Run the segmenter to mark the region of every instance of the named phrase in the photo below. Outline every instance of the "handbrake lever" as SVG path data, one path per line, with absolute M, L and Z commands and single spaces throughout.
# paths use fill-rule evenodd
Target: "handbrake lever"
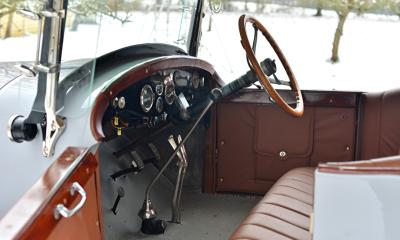
M 180 160 L 177 164 L 179 168 L 172 201 L 172 215 L 171 222 L 176 223 L 180 223 L 181 221 L 180 200 L 183 186 L 183 182 L 186 171 L 187 165 L 188 167 L 187 155 L 186 150 L 184 145 L 182 145 L 182 146 L 178 152 L 177 155 Z M 174 139 L 174 135 L 171 135 L 168 139 L 168 141 L 174 150 L 178 147 Z M 180 135 L 178 135 L 178 143 L 182 143 L 182 139 Z

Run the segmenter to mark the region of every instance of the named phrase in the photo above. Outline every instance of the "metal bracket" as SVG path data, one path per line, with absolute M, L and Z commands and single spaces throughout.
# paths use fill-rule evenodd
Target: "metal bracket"
M 60 72 L 60 66 L 61 65 L 57 64 L 51 66 L 47 66 L 40 64 L 36 64 L 32 67 L 37 71 L 39 72 L 50 73 L 56 73 Z
M 42 151 L 45 157 L 49 157 L 53 156 L 56 143 L 64 131 L 66 124 L 66 119 L 56 115 L 56 103 L 60 68 L 62 41 L 64 29 L 63 28 L 66 18 L 66 10 L 68 0 L 54 0 L 49 2 L 49 6 L 45 6 L 44 10 L 37 13 L 29 10 L 23 9 L 18 10 L 17 12 L 27 18 L 34 20 L 38 20 L 38 37 L 35 63 L 31 66 L 21 65 L 16 66 L 21 73 L 27 76 L 34 77 L 39 73 L 38 89 L 34 105 L 28 118 L 27 122 L 33 124 L 40 123 L 42 127 L 43 141 L 43 146 Z M 36 112 L 40 112 L 42 115 L 33 121 L 29 118 Z M 42 96 L 45 89 L 44 100 Z M 46 40 L 45 44 L 42 43 Z
M 40 12 L 40 16 L 50 18 L 65 18 L 66 14 L 65 15 L 65 10 L 57 10 L 59 11 L 54 10 L 48 11 L 50 10 L 45 10 Z

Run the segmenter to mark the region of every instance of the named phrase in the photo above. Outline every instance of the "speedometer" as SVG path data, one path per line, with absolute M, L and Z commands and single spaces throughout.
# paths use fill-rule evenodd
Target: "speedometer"
M 142 89 L 141 91 L 140 98 L 140 103 L 141 107 L 144 112 L 149 112 L 153 106 L 155 95 L 150 85 L 146 84 Z

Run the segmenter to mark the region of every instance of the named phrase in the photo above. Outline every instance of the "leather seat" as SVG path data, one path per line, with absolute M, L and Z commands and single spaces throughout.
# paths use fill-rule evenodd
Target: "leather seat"
M 254 240 L 269 239 L 311 239 L 310 226 L 310 216 L 313 210 L 314 168 L 299 168 L 290 171 L 281 177 L 241 224 L 231 237 L 230 239 L 250 239 Z M 400 121 L 400 113 L 399 109 L 400 101 L 400 89 L 378 93 L 368 93 L 362 95 L 362 114 L 361 121 L 359 154 L 362 159 L 368 159 L 388 156 L 400 154 L 400 128 L 397 126 Z M 369 161 L 367 162 L 357 162 L 339 163 L 345 166 L 351 166 L 350 171 L 355 171 L 354 166 L 367 166 L 381 164 L 381 161 Z M 331 168 L 336 165 L 334 163 L 326 164 L 325 168 Z
M 268 239 L 293 239 L 306 240 L 311 239 L 311 233 L 309 232 L 310 224 L 310 216 L 312 212 L 313 206 L 314 176 L 315 168 L 298 168 L 288 172 L 279 179 L 260 202 L 254 207 L 248 216 L 237 229 L 230 238 L 231 240 L 248 239 L 255 240 Z

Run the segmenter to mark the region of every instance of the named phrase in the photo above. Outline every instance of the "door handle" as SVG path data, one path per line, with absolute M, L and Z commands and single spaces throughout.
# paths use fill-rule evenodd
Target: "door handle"
M 54 218 L 58 220 L 61 216 L 66 218 L 70 218 L 71 217 L 82 208 L 85 203 L 87 197 L 86 196 L 86 192 L 78 182 L 74 182 L 70 188 L 70 192 L 71 196 L 74 196 L 77 191 L 81 196 L 81 200 L 74 208 L 70 209 L 69 209 L 62 204 L 57 204 L 54 210 Z

